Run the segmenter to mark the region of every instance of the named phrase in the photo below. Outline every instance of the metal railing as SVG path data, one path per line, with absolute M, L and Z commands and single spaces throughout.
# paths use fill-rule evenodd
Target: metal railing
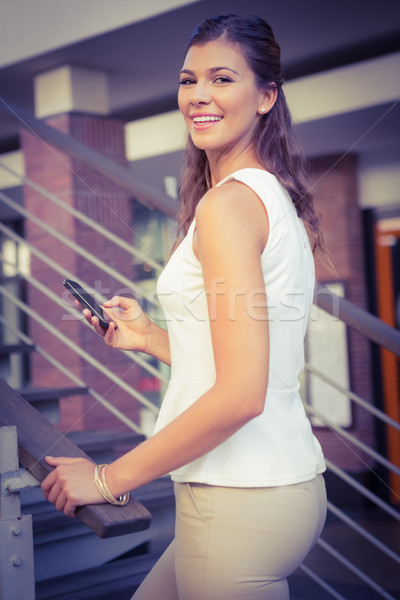
M 119 377 L 102 363 L 95 359 L 78 345 L 52 325 L 36 311 L 7 289 L 4 285 L 0 285 L 0 293 L 22 311 L 33 319 L 75 353 L 79 355 L 112 382 L 138 401 L 142 406 L 151 411 L 155 416 L 158 412 L 158 408 L 134 387 Z M 33 221 L 56 239 L 83 256 L 93 264 L 133 291 L 137 297 L 144 298 L 150 304 L 157 305 L 154 296 L 147 293 L 129 279 L 119 273 L 97 257 L 66 237 L 54 228 L 44 223 L 34 215 L 20 206 L 5 194 L 0 191 L 0 200 L 24 217 Z M 30 252 L 61 276 L 76 280 L 92 292 L 95 292 L 89 285 L 76 275 L 61 267 L 58 263 L 21 237 L 4 224 L 0 223 L 0 231 L 9 239 L 28 248 Z M 51 301 L 59 305 L 66 312 L 76 316 L 76 310 L 63 301 L 61 297 L 50 290 L 33 276 L 21 271 L 17 265 L 11 265 L 14 269 L 16 274 L 42 293 Z M 127 358 L 133 361 L 152 376 L 163 382 L 167 381 L 165 375 L 158 369 L 152 365 L 142 353 L 131 351 L 121 351 Z M 135 431 L 139 431 L 139 426 L 114 407 L 97 393 L 89 385 L 89 393 L 126 425 Z M 67 374 L 72 381 L 77 380 L 71 371 Z M 7 260 L 0 251 L 0 259 L 4 264 Z M 100 294 L 96 294 L 103 302 L 106 298 Z
M 56 228 L 44 222 L 0 190 L 0 201 L 23 218 L 32 222 L 56 240 L 86 259 L 102 272 L 110 276 L 129 290 L 139 299 L 145 300 L 149 306 L 160 307 L 155 294 L 151 294 L 130 279 L 111 267 L 107 263 L 66 236 Z M 53 326 L 36 311 L 0 284 L 0 292 L 21 310 L 32 318 L 74 352 L 134 398 L 145 408 L 156 416 L 159 409 L 134 387 L 119 377 Z M 162 268 L 161 264 L 126 242 L 95 221 L 48 192 L 27 177 L 23 177 L 0 161 L 0 167 L 19 179 L 20 183 L 33 189 L 59 208 L 85 224 L 98 234 L 116 245 L 139 261 L 145 263 L 158 273 Z M 97 297 L 101 301 L 107 300 L 104 296 L 75 274 L 64 268 L 56 261 L 20 236 L 5 224 L 0 223 L 0 231 L 9 239 L 18 245 L 26 247 L 30 253 L 64 278 L 74 279 Z M 11 265 L 19 276 L 71 315 L 77 316 L 76 309 L 70 306 L 33 276 L 20 270 L 17 265 Z M 160 370 L 151 364 L 148 356 L 138 352 L 121 350 L 120 352 L 133 361 L 152 376 L 165 383 L 167 378 Z M 89 393 L 105 406 L 122 422 L 135 431 L 140 431 L 139 427 L 98 394 L 89 386 Z M 65 373 L 71 380 L 76 381 L 74 373 Z M 5 262 L 6 258 L 0 253 L 0 260 Z
M 393 352 L 396 356 L 400 356 L 400 332 L 392 328 L 372 315 L 344 299 L 334 295 L 331 291 L 321 286 L 317 286 L 314 301 L 321 308 L 361 333 L 368 339 Z M 395 475 L 400 476 L 400 466 L 395 464 L 324 415 L 305 401 L 304 406 L 310 417 L 316 417 L 320 423 L 336 435 L 337 443 L 342 443 L 353 452 L 356 448 Z M 360 535 L 360 540 L 381 553 L 381 560 L 392 561 L 394 573 L 398 572 L 400 561 L 400 554 L 376 536 L 369 532 L 366 527 L 330 501 L 328 501 L 328 515 L 332 515 L 351 530 Z M 332 559 L 336 561 L 367 589 L 374 591 L 377 597 L 395 600 L 395 596 L 390 593 L 383 582 L 378 582 L 360 567 L 324 539 L 324 532 L 317 542 L 317 547 L 323 549 Z M 390 504 L 358 481 L 352 475 L 336 465 L 332 460 L 326 460 L 328 471 L 333 473 L 366 500 L 377 507 L 390 520 L 400 533 L 400 511 Z M 306 371 L 319 378 L 382 423 L 400 433 L 400 424 L 366 400 L 338 383 L 327 375 L 309 364 L 306 364 Z M 299 567 L 334 598 L 341 600 L 350 600 L 350 597 L 343 595 L 306 564 Z M 377 474 L 374 469 L 367 466 L 373 474 Z M 368 545 L 364 551 L 368 553 Z

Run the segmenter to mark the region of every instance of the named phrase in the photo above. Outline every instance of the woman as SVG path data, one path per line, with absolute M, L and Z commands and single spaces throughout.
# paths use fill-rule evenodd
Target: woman
M 94 484 L 94 465 L 86 461 L 48 457 L 48 463 L 56 467 L 41 485 L 48 499 L 71 517 L 78 505 L 116 498 L 165 474 L 171 472 L 176 494 L 176 534 L 173 542 L 134 595 L 135 600 L 190 600 L 255 599 L 282 600 L 289 598 L 286 577 L 296 569 L 320 535 L 326 512 L 326 499 L 322 475 L 326 465 L 300 401 L 298 377 L 304 365 L 303 344 L 314 287 L 314 263 L 311 247 L 302 219 L 308 223 L 313 246 L 323 250 L 322 234 L 303 175 L 302 157 L 295 149 L 289 114 L 281 86 L 280 51 L 269 25 L 257 17 L 225 15 L 203 21 L 189 40 L 180 79 L 178 101 L 189 131 L 186 166 L 182 182 L 182 209 L 178 219 L 183 236 L 160 277 L 157 290 L 168 324 L 168 332 L 151 323 L 134 300 L 115 297 L 104 305 L 113 321 L 106 333 L 86 310 L 85 316 L 109 346 L 143 351 L 171 365 L 171 378 L 153 437 L 103 469 Z

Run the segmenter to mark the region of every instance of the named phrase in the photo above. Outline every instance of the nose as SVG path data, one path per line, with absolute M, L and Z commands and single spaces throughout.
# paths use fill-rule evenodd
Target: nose
M 207 84 L 202 82 L 198 82 L 192 87 L 192 92 L 190 97 L 190 101 L 193 105 L 206 104 L 211 103 L 211 98 L 209 90 Z

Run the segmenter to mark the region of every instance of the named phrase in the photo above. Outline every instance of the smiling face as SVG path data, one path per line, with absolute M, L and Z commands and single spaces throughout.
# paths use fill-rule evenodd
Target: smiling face
M 254 128 L 259 120 L 271 107 L 270 93 L 259 89 L 256 84 L 255 77 L 238 45 L 225 42 L 220 39 L 203 44 L 192 46 L 187 53 L 180 76 L 180 85 L 178 97 L 179 107 L 184 117 L 193 142 L 199 148 L 205 150 L 209 158 L 215 155 L 229 155 L 233 158 L 252 146 Z

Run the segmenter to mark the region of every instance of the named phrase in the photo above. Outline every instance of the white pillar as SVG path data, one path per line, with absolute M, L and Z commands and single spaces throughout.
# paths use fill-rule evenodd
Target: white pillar
M 107 74 L 101 71 L 69 65 L 65 65 L 35 76 L 34 85 L 35 113 L 38 118 L 43 118 L 64 113 L 74 112 L 95 115 L 107 115 L 109 111 L 108 80 Z

